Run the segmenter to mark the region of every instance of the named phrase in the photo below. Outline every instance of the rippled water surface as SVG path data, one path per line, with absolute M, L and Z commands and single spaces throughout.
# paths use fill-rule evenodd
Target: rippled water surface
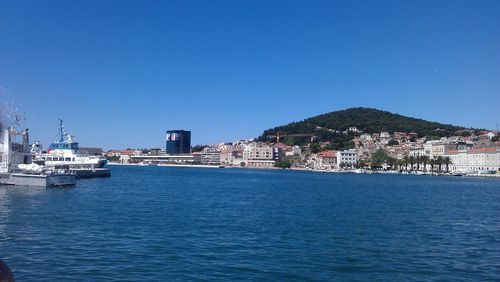
M 150 167 L 124 167 L 112 166 L 112 178 L 80 180 L 75 188 L 49 189 L 0 186 L 0 256 L 12 269 L 18 281 L 124 281 L 218 280 L 223 281 L 252 280 L 326 281 L 337 280 L 365 281 L 456 280 L 500 280 L 500 180 L 449 177 L 335 174 L 273 170 L 218 169 Z

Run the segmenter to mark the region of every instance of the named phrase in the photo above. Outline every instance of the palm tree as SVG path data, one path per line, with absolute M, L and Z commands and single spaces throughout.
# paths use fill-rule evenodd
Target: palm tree
M 396 168 L 401 171 L 401 167 L 404 165 L 404 161 L 401 159 L 397 159 L 396 162 Z
M 425 172 L 426 168 L 426 165 L 429 163 L 430 159 L 428 156 L 424 155 L 425 156 L 421 156 L 421 160 L 423 164 L 423 169 Z
M 435 171 L 434 170 L 434 166 L 436 165 L 436 160 L 437 159 L 433 158 L 432 159 L 431 158 L 429 162 L 431 166 L 431 172 Z
M 405 166 L 405 169 L 407 172 L 408 168 L 409 158 L 406 154 L 403 158 L 403 162 Z
M 392 168 L 390 169 L 396 169 L 396 159 L 391 157 L 387 157 L 386 161 L 387 165 L 388 165 Z
M 417 167 L 417 171 L 419 171 L 420 167 L 421 157 L 420 155 L 417 155 L 415 159 L 416 159 Z
M 446 166 L 446 172 L 449 172 L 449 166 L 452 162 L 450 157 L 446 156 L 447 157 L 444 157 L 443 161 Z
M 444 160 L 442 156 L 438 156 L 437 159 L 437 163 L 439 171 L 440 173 L 441 171 L 441 170 Z
M 414 156 L 410 156 L 409 159 L 409 161 L 411 165 L 411 170 L 413 170 L 413 168 L 415 161 L 415 157 Z

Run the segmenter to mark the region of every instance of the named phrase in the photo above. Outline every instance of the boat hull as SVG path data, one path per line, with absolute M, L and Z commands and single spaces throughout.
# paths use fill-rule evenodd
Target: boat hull
M 111 175 L 110 170 L 107 168 L 103 168 L 87 169 L 83 168 L 85 169 L 70 169 L 70 172 L 75 173 L 78 179 L 79 178 L 93 178 L 106 177 L 110 177 Z
M 51 187 L 72 186 L 76 184 L 77 175 L 71 174 L 65 174 L 43 175 L 32 174 L 16 173 L 12 173 L 8 178 L 3 184 L 21 186 Z

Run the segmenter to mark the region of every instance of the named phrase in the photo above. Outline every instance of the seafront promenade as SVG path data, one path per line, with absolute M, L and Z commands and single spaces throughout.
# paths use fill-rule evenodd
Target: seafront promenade
M 229 169 L 245 169 L 268 170 L 278 170 L 301 171 L 306 171 L 322 173 L 333 173 L 356 174 L 388 174 L 411 175 L 436 176 L 451 176 L 476 177 L 500 179 L 500 174 L 460 174 L 460 175 L 448 173 L 425 173 L 414 171 L 415 172 L 388 170 L 375 170 L 355 169 L 333 170 L 306 168 L 290 168 L 268 167 L 256 167 L 234 166 L 226 166 L 222 167 L 217 165 L 206 165 L 194 164 L 190 165 L 184 164 L 169 164 L 151 165 L 135 163 L 117 163 L 111 162 L 107 165 L 116 166 L 155 167 L 170 167 L 193 168 L 205 168 L 222 169 L 220 168 Z

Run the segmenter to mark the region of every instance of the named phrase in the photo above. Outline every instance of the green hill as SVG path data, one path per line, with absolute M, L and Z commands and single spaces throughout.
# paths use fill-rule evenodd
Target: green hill
M 397 132 L 413 132 L 417 133 L 419 137 L 435 138 L 454 135 L 458 131 L 466 128 L 457 126 L 424 120 L 405 116 L 371 108 L 351 108 L 349 109 L 327 113 L 296 122 L 266 130 L 263 133 L 259 138 L 260 141 L 276 140 L 271 136 L 276 136 L 278 131 L 282 137 L 280 141 L 284 142 L 290 145 L 294 144 L 301 145 L 310 142 L 311 136 L 300 136 L 300 134 L 315 136 L 314 138 L 315 142 L 332 141 L 334 149 L 341 149 L 352 146 L 350 140 L 360 133 L 355 133 L 343 134 L 342 132 L 351 127 L 355 127 L 364 133 L 378 133 L 385 131 L 390 133 Z M 293 134 L 297 136 L 285 136 Z

